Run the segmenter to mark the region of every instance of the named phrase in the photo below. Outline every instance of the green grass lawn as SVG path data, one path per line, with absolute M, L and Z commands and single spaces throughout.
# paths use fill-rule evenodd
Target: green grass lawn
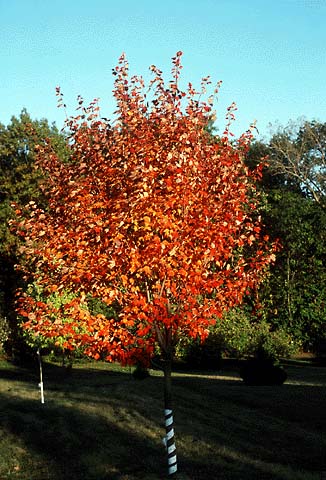
M 163 389 L 161 373 L 153 371 L 151 377 L 141 381 L 133 379 L 130 370 L 104 364 L 84 363 L 76 365 L 70 377 L 65 377 L 59 366 L 44 364 L 45 405 L 40 403 L 37 368 L 21 369 L 1 361 L 0 366 L 0 479 L 39 480 L 158 480 L 166 478 L 166 459 L 162 439 L 164 435 L 163 418 Z M 326 368 L 302 364 L 287 366 L 288 381 L 281 387 L 250 387 L 243 384 L 236 372 L 229 367 L 216 374 L 175 373 L 173 379 L 175 429 L 178 452 L 179 473 L 176 478 L 182 480 L 265 480 L 320 480 L 322 471 L 326 471 Z

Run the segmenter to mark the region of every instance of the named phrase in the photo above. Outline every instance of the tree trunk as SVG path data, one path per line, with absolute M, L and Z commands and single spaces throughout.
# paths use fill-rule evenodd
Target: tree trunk
M 177 471 L 177 459 L 175 442 L 174 437 L 174 428 L 172 404 L 172 389 L 171 380 L 172 360 L 171 358 L 164 361 L 164 404 L 166 436 L 165 435 L 164 442 L 167 450 L 168 460 L 168 476 L 174 475 Z

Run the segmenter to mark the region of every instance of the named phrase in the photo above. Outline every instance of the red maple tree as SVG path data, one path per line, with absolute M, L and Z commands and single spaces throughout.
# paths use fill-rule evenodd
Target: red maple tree
M 257 288 L 273 255 L 267 238 L 261 238 L 260 218 L 257 212 L 259 197 L 254 185 L 258 173 L 248 172 L 244 160 L 252 135 L 250 130 L 237 141 L 230 142 L 229 123 L 221 137 L 212 137 L 207 128 L 212 117 L 213 95 L 204 100 L 210 79 L 204 78 L 198 93 L 190 83 L 184 92 L 180 87 L 181 51 L 173 58 L 172 79 L 166 86 L 160 70 L 152 65 L 153 78 L 147 91 L 141 77 L 129 77 L 127 60 L 123 54 L 113 72 L 115 76 L 114 96 L 118 105 L 114 122 L 101 118 L 97 101 L 85 107 L 80 97 L 80 114 L 67 120 L 71 153 L 69 161 L 63 162 L 53 152 L 49 143 L 39 146 L 38 164 L 46 178 L 43 188 L 48 201 L 48 210 L 42 210 L 32 203 L 28 207 L 28 213 L 18 210 L 18 232 L 25 237 L 24 257 L 33 262 L 32 276 L 47 301 L 27 292 L 20 294 L 18 312 L 25 317 L 24 328 L 46 338 L 61 339 L 65 348 L 82 348 L 90 356 L 125 363 L 148 362 L 159 347 L 162 356 L 165 379 L 165 408 L 167 416 L 171 415 L 171 365 L 175 344 L 184 336 L 205 339 L 212 323 L 226 310 L 241 303 L 244 297 Z M 94 314 L 88 306 L 89 297 L 99 298 L 103 304 L 114 305 L 118 316 L 111 318 L 103 314 Z M 167 418 L 167 433 L 170 474 L 177 469 L 171 421 Z M 50 299 L 67 291 L 75 293 L 72 299 L 58 307 Z M 232 105 L 228 113 L 228 120 L 234 115 Z M 59 101 L 63 105 L 63 98 L 58 88 Z

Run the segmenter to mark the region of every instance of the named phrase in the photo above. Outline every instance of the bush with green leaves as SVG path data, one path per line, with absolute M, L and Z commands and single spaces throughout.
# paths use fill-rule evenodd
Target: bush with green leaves
M 5 343 L 8 340 L 10 331 L 8 323 L 6 317 L 3 317 L 1 314 L 0 316 L 0 351 L 2 350 Z
M 71 368 L 73 362 L 77 359 L 85 356 L 83 347 L 76 345 L 71 349 L 70 342 L 72 333 L 84 334 L 83 328 L 79 327 L 78 332 L 75 326 L 71 326 L 71 333 L 53 337 L 41 335 L 38 331 L 36 332 L 26 329 L 22 330 L 25 341 L 28 346 L 35 350 L 40 349 L 44 353 L 50 355 L 52 360 L 61 358 L 63 364 Z M 72 324 L 74 319 L 70 312 L 70 308 L 69 304 L 75 300 L 78 294 L 66 289 L 58 290 L 46 295 L 42 287 L 35 282 L 28 285 L 26 289 L 26 293 L 34 298 L 41 309 L 43 309 L 43 317 L 55 324 L 58 317 L 63 324 Z M 94 315 L 101 314 L 108 318 L 116 318 L 117 314 L 115 308 L 107 305 L 99 299 L 95 298 L 88 294 L 83 309 Z M 51 311 L 47 310 L 44 305 L 51 306 Z M 22 323 L 26 321 L 25 317 Z
M 185 362 L 187 366 L 192 368 L 219 369 L 222 356 L 222 339 L 217 335 L 212 332 L 203 343 L 198 339 L 187 339 L 179 342 L 176 349 L 176 359 Z
M 238 308 L 234 308 L 225 313 L 222 319 L 218 319 L 212 330 L 213 337 L 219 336 L 223 351 L 226 355 L 239 358 L 245 356 L 250 349 L 254 338 L 254 326 L 248 312 L 244 309 Z
M 279 328 L 274 331 L 267 322 L 263 321 L 253 326 L 253 335 L 251 344 L 248 353 L 258 359 L 276 362 L 281 358 L 287 358 L 296 354 L 300 348 L 300 344 L 297 340 L 293 340 L 292 336 L 283 329 Z
M 44 336 L 38 333 L 31 333 L 30 330 L 23 329 L 22 332 L 25 342 L 31 349 L 35 351 L 39 349 L 43 354 L 50 355 L 51 359 L 61 359 L 62 365 L 70 369 L 71 369 L 75 359 L 83 356 L 83 352 L 77 348 L 72 352 L 71 350 L 66 348 L 67 340 L 64 336 L 53 338 Z M 41 286 L 36 283 L 33 283 L 28 285 L 26 292 L 34 297 L 38 302 L 53 305 L 59 314 L 65 311 L 65 306 L 71 302 L 76 297 L 76 293 L 66 290 L 60 291 L 56 291 L 46 296 Z M 64 322 L 68 323 L 73 320 L 67 315 L 63 320 Z M 52 322 L 56 322 L 56 316 L 52 314 L 49 318 Z M 25 322 L 27 320 L 22 318 L 21 323 Z
M 269 359 L 276 363 L 278 359 L 293 356 L 298 350 L 300 345 L 292 339 L 291 335 L 281 328 L 275 329 L 264 320 L 258 320 L 244 308 L 235 308 L 225 313 L 222 319 L 218 319 L 212 328 L 208 337 L 204 343 L 194 340 L 185 342 L 181 342 L 177 345 L 176 354 L 177 358 L 182 360 L 194 367 L 207 367 L 216 368 L 223 355 L 228 357 L 239 358 L 253 357 L 261 359 Z

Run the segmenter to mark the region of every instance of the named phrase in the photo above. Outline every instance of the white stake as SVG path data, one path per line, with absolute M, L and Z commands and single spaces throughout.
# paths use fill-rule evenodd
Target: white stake
M 40 382 L 38 386 L 39 386 L 41 393 L 41 403 L 44 404 L 44 387 L 43 382 L 42 365 L 42 361 L 40 351 L 38 348 L 37 353 L 39 363 L 40 377 Z

